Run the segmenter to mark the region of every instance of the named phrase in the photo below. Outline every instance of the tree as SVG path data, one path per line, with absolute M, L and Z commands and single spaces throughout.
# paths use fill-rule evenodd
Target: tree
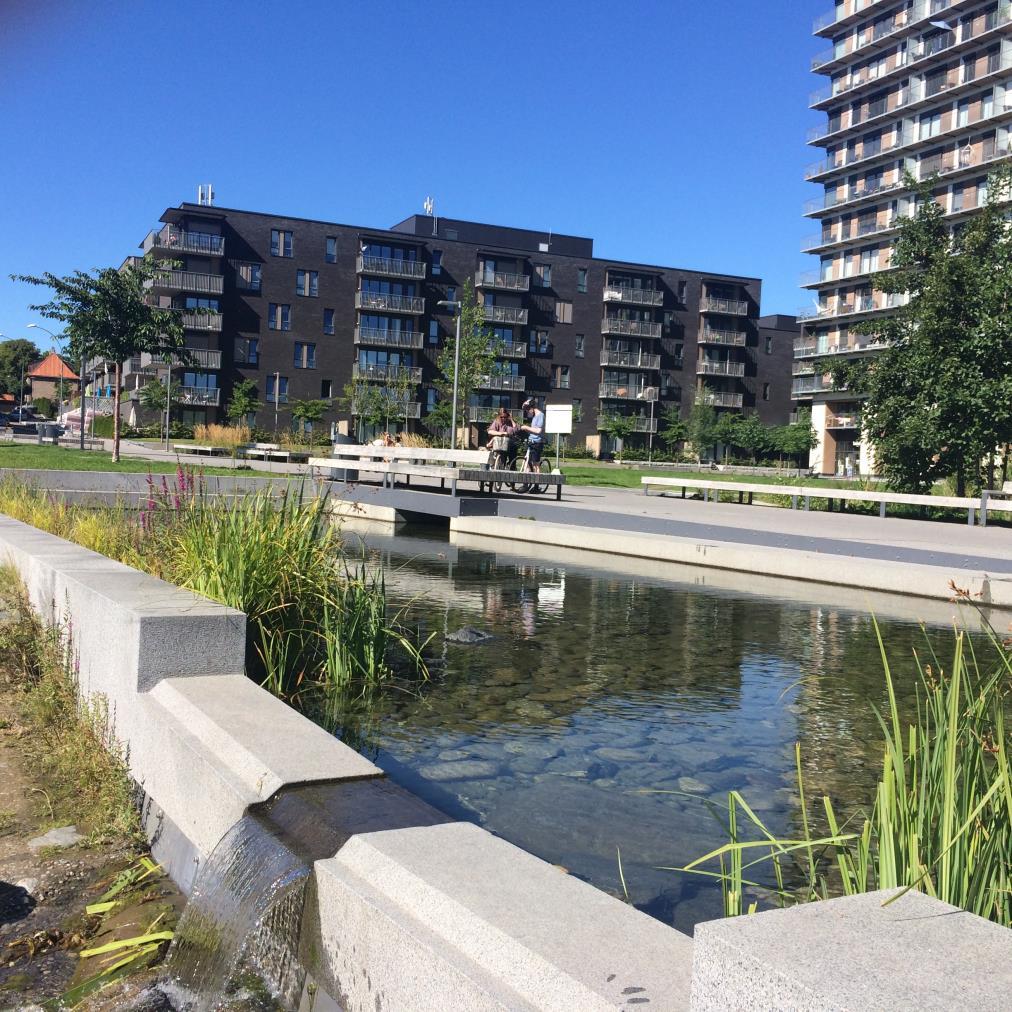
M 345 385 L 341 402 L 344 407 L 358 422 L 358 439 L 361 444 L 364 437 L 363 424 L 379 425 L 383 420 L 388 407 L 376 384 L 363 379 L 354 379 Z
M 696 457 L 697 463 L 700 463 L 703 450 L 712 447 L 716 441 L 717 418 L 715 410 L 712 406 L 697 400 L 693 405 L 688 418 L 686 436 Z
M 451 421 L 455 352 L 455 335 L 445 342 L 438 355 L 437 364 L 442 376 L 435 382 L 442 400 L 451 405 L 446 410 L 446 418 L 459 429 L 465 424 L 467 407 L 472 395 L 481 385 L 484 378 L 503 374 L 504 368 L 498 359 L 504 343 L 493 338 L 485 323 L 484 308 L 478 301 L 472 281 L 466 280 L 460 296 L 460 342 L 457 391 L 458 418 Z
M 329 404 L 325 400 L 314 399 L 294 400 L 290 408 L 293 421 L 301 423 L 299 427 L 300 433 L 304 433 L 307 423 L 311 431 L 314 424 L 321 422 Z
M 803 462 L 804 456 L 818 444 L 818 436 L 811 423 L 811 411 L 799 411 L 796 422 L 773 428 L 770 433 L 772 449 L 782 456 L 787 456 L 799 462 Z
M 677 405 L 671 405 L 664 410 L 661 417 L 664 427 L 659 430 L 658 437 L 663 444 L 668 448 L 669 452 L 673 452 L 677 444 L 687 439 L 689 428 L 687 421 L 681 418 L 680 409 Z
M 235 425 L 244 425 L 250 416 L 256 413 L 263 406 L 258 397 L 258 391 L 255 382 L 249 379 L 243 379 L 233 385 L 231 397 L 226 407 L 226 416 Z
M 56 295 L 50 302 L 29 307 L 47 318 L 64 323 L 72 360 L 102 357 L 114 363 L 115 379 L 112 460 L 119 461 L 120 433 L 121 363 L 143 352 L 164 356 L 184 353 L 184 330 L 178 313 L 147 304 L 145 282 L 158 277 L 176 262 L 143 259 L 134 261 L 119 270 L 107 268 L 90 272 L 77 271 L 63 278 L 47 272 L 39 276 L 13 275 L 11 279 L 52 289 Z
M 751 455 L 753 464 L 757 464 L 760 457 L 772 447 L 770 430 L 764 425 L 757 415 L 753 414 L 745 416 L 735 416 L 736 420 L 733 431 L 734 435 L 732 443 L 736 446 L 748 451 Z
M 52 400 L 47 397 L 37 397 L 33 399 L 33 407 L 36 413 L 46 418 L 51 418 L 54 414 L 54 405 Z
M 997 448 L 1012 439 L 1012 237 L 1004 217 L 1012 174 L 1007 167 L 991 174 L 985 207 L 952 235 L 941 207 L 933 198 L 930 184 L 921 187 L 906 179 L 919 198 L 916 213 L 901 221 L 888 272 L 874 275 L 874 288 L 891 295 L 908 293 L 909 299 L 889 316 L 854 329 L 881 338 L 887 347 L 866 360 L 815 363 L 833 374 L 836 384 L 864 397 L 862 423 L 891 489 L 925 492 L 939 479 L 954 477 L 958 496 L 979 481 L 982 461 L 989 460 L 987 480 L 993 480 L 992 461 Z
M 24 392 L 22 382 L 33 364 L 39 361 L 42 356 L 38 348 L 33 342 L 23 339 L 14 339 L 0 342 L 0 393 L 17 393 L 20 402 Z
M 142 386 L 139 393 L 139 399 L 141 406 L 147 410 L 158 414 L 160 418 L 166 411 L 166 385 L 162 379 L 158 378 Z M 170 380 L 168 391 L 168 401 L 170 413 L 172 403 L 178 402 L 181 385 L 178 380 Z
M 712 437 L 714 442 L 723 444 L 725 448 L 725 461 L 727 457 L 727 447 L 736 447 L 740 445 L 738 437 L 738 428 L 742 417 L 735 413 L 725 411 L 718 414 L 713 428 Z
M 598 428 L 616 441 L 618 453 L 620 461 L 625 440 L 635 431 L 635 421 L 632 417 L 616 414 L 601 417 Z

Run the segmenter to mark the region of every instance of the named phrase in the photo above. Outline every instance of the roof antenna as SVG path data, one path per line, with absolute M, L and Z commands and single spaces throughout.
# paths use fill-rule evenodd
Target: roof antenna
M 431 196 L 427 196 L 423 204 L 423 208 L 428 215 L 433 218 L 433 226 L 432 235 L 437 237 L 438 221 L 438 217 L 434 215 L 434 200 Z
M 198 185 L 198 205 L 205 206 L 209 206 L 213 204 L 214 195 L 213 184 L 206 184 L 206 194 L 204 185 Z

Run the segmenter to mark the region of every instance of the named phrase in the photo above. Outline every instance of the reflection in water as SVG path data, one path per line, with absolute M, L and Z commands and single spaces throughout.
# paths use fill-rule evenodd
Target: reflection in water
M 851 812 L 867 798 L 876 778 L 878 730 L 871 706 L 883 702 L 881 663 L 870 616 L 859 612 L 593 569 L 602 557 L 587 554 L 587 564 L 556 564 L 461 547 L 427 537 L 380 535 L 363 538 L 366 552 L 384 568 L 391 606 L 407 606 L 424 635 L 435 631 L 434 678 L 421 695 L 393 692 L 363 713 L 344 712 L 339 733 L 365 751 L 396 780 L 450 815 L 471 820 L 612 893 L 620 894 L 615 848 L 620 848 L 630 897 L 639 907 L 682 929 L 721 913 L 719 888 L 707 880 L 658 869 L 684 863 L 725 841 L 707 802 L 725 808 L 727 790 L 738 788 L 774 832 L 789 832 L 794 812 L 794 742 L 801 741 L 810 790 L 829 792 L 839 811 Z M 915 686 L 910 651 L 924 636 L 912 620 L 881 623 L 907 708 Z M 470 625 L 494 635 L 486 644 L 445 643 L 443 636 Z M 928 638 L 945 645 L 952 632 L 935 628 Z

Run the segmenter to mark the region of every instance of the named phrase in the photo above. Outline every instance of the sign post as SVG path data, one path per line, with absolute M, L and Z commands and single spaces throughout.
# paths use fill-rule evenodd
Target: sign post
M 554 434 L 556 441 L 556 472 L 559 468 L 560 444 L 560 435 L 572 433 L 573 411 L 573 405 L 545 405 L 545 434 Z

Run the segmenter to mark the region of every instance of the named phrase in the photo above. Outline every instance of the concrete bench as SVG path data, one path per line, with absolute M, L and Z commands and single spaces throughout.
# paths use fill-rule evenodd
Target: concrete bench
M 750 504 L 754 495 L 777 495 L 791 497 L 791 508 L 797 508 L 799 500 L 803 500 L 803 507 L 807 510 L 812 499 L 827 499 L 831 512 L 834 500 L 840 500 L 841 510 L 848 501 L 879 503 L 879 516 L 885 518 L 888 504 L 914 505 L 967 510 L 967 523 L 973 526 L 975 511 L 982 510 L 982 524 L 987 523 L 981 499 L 966 497 L 924 495 L 847 489 L 818 488 L 811 486 L 778 485 L 670 477 L 648 476 L 640 479 L 646 495 L 651 487 L 680 488 L 684 499 L 686 489 L 695 489 L 703 492 L 704 501 L 708 501 L 712 493 L 714 501 L 718 501 L 722 492 L 737 493 L 739 502 L 743 502 L 746 495 Z
M 226 447 L 209 445 L 183 444 L 173 444 L 173 452 L 184 454 L 209 455 L 226 455 L 231 453 L 230 449 Z
M 270 460 L 277 460 L 287 462 L 304 462 L 309 459 L 311 451 L 307 450 L 296 450 L 276 448 L 248 447 L 241 451 L 242 455 L 247 458 Z

